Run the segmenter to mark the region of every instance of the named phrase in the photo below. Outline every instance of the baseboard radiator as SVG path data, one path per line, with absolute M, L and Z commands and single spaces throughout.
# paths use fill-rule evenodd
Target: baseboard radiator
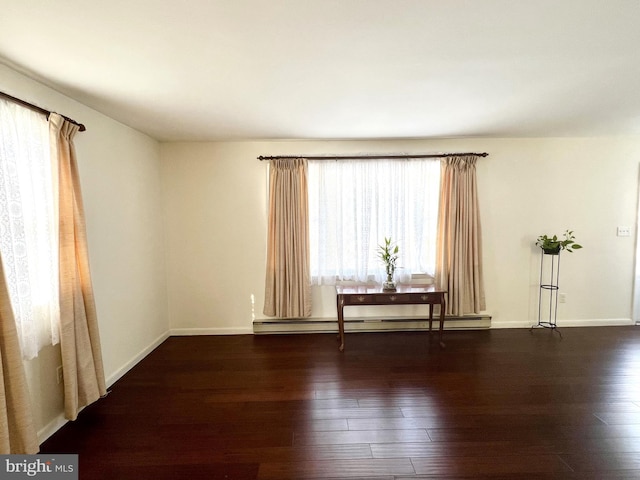
M 338 333 L 337 319 L 325 318 L 309 319 L 261 319 L 253 322 L 253 328 L 254 334 L 278 334 L 301 333 Z M 387 317 L 381 318 L 352 318 L 344 319 L 345 327 L 345 332 L 372 332 L 395 331 L 419 331 L 428 330 L 429 326 L 428 319 L 420 318 Z M 491 328 L 491 316 L 486 315 L 446 316 L 444 326 L 444 330 L 482 330 Z M 439 320 L 433 319 L 433 329 L 439 329 Z

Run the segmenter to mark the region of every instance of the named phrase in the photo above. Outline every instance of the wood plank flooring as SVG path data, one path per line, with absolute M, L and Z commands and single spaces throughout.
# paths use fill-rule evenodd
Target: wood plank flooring
M 634 327 L 562 328 L 562 337 L 550 330 L 522 330 L 450 331 L 445 333 L 446 349 L 425 332 L 348 333 L 345 353 L 338 352 L 335 334 L 171 337 L 113 386 L 109 396 L 83 411 L 76 422 L 69 423 L 41 446 L 42 453 L 79 453 L 81 479 L 255 479 L 259 480 L 318 479 L 385 480 L 432 479 L 578 479 L 583 480 L 640 479 L 640 328 Z

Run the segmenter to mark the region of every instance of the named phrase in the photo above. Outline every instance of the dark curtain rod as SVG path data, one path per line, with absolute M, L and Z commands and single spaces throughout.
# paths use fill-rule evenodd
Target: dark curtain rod
M 472 156 L 485 157 L 489 154 L 485 152 L 483 153 L 455 153 L 433 154 L 424 154 L 388 155 L 372 155 L 338 156 L 307 156 L 303 155 L 281 156 L 262 156 L 256 157 L 261 161 L 265 160 L 284 159 L 289 159 L 304 158 L 310 160 L 336 160 L 359 159 L 400 159 L 423 158 L 442 158 L 460 156 Z
M 43 108 L 20 99 L 12 96 L 0 91 L 0 97 L 22 106 L 36 112 L 43 114 L 48 118 L 52 112 Z M 64 119 L 78 126 L 79 126 L 79 131 L 85 131 L 86 127 L 82 124 L 66 116 L 62 115 Z

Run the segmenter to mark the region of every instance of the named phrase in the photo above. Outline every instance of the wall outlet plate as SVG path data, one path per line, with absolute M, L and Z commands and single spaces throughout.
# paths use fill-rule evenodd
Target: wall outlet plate
M 622 237 L 627 237 L 631 236 L 631 227 L 627 226 L 618 226 L 617 229 L 617 236 Z

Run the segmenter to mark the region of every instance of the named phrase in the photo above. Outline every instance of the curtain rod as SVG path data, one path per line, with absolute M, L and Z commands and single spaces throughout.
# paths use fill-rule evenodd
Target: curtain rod
M 310 156 L 302 155 L 280 156 L 260 156 L 256 158 L 261 161 L 265 160 L 284 159 L 289 159 L 304 158 L 310 160 L 336 160 L 359 159 L 399 159 L 422 158 L 442 158 L 458 156 L 472 156 L 485 157 L 489 154 L 485 152 L 481 153 L 474 153 L 469 152 L 465 153 L 454 153 L 432 154 L 416 154 L 394 155 L 365 155 L 343 156 Z
M 33 111 L 43 114 L 48 118 L 52 112 L 43 108 L 5 93 L 0 90 L 0 97 L 27 108 Z M 64 119 L 78 126 L 79 126 L 79 131 L 86 131 L 86 127 L 82 124 L 68 117 L 61 115 Z

